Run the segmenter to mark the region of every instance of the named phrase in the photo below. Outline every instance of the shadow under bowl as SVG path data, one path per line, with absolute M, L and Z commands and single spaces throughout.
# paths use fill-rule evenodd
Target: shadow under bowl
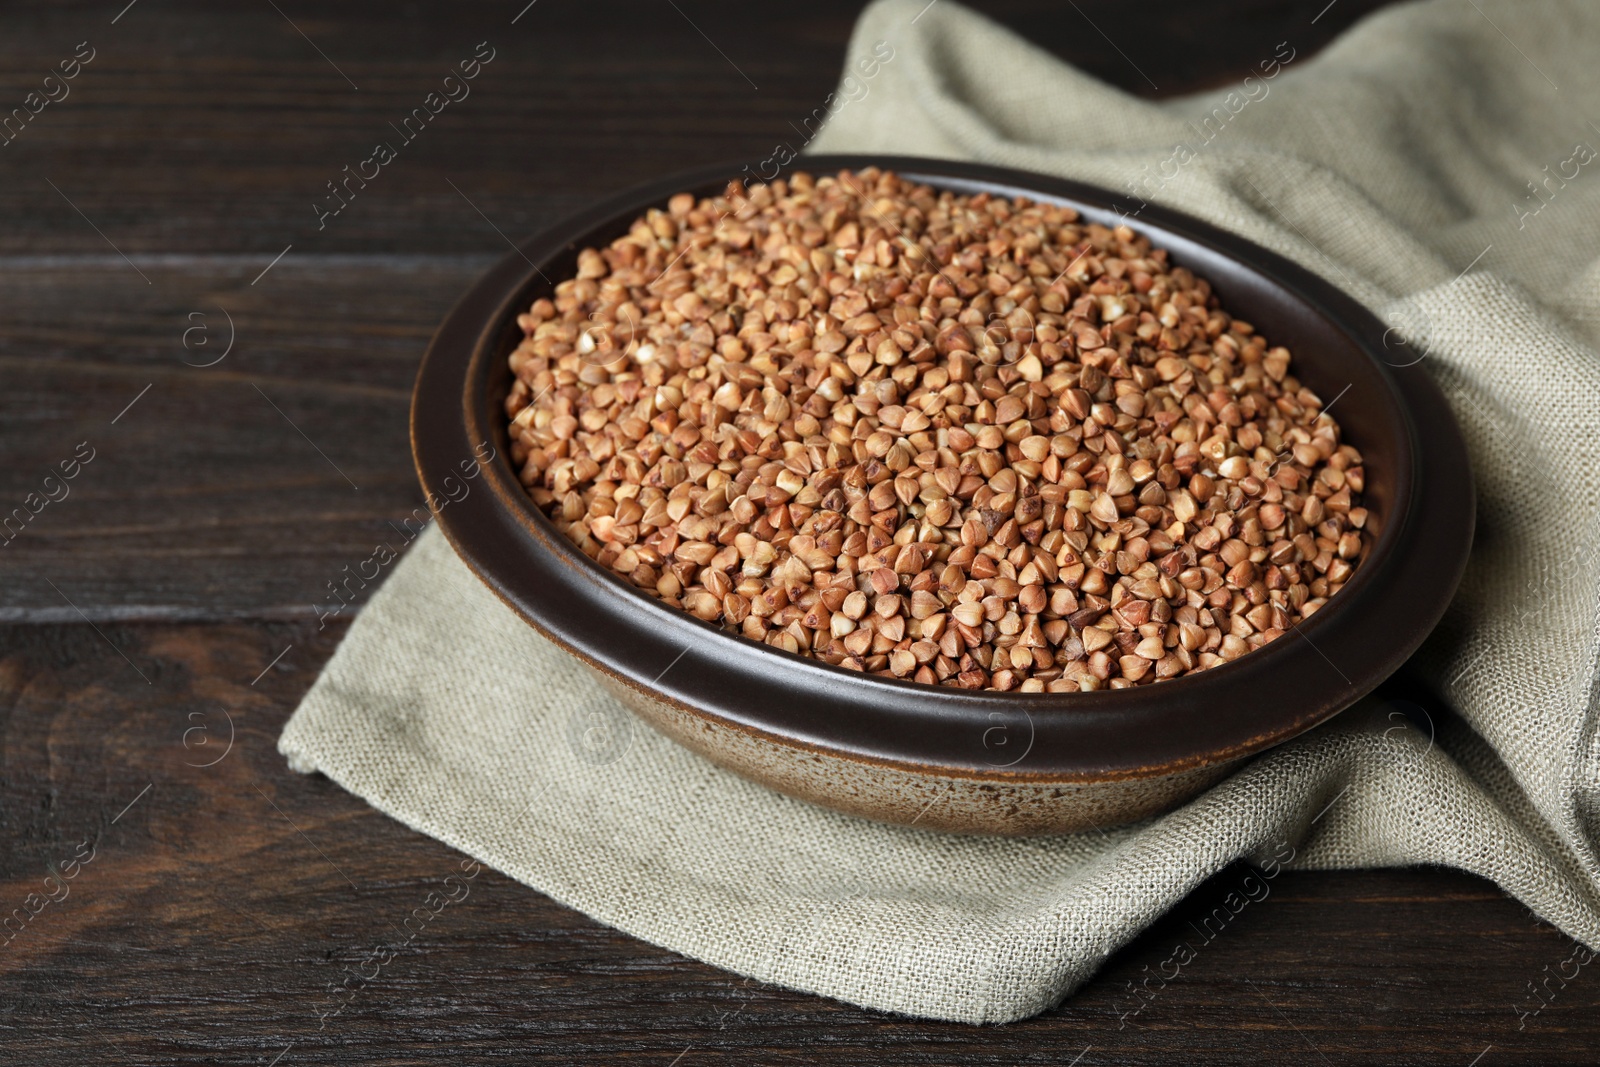
M 1320 396 L 1335 399 L 1344 438 L 1362 451 L 1368 478 L 1363 496 L 1375 542 L 1353 576 L 1319 613 L 1268 645 L 1214 669 L 1124 690 L 1060 694 L 972 691 L 861 674 L 735 636 L 660 601 L 591 561 L 532 504 L 510 464 L 504 401 L 512 380 L 506 359 L 523 337 L 515 318 L 558 280 L 575 276 L 577 252 L 623 236 L 635 218 L 680 191 L 713 196 L 738 172 L 733 164 L 699 169 L 630 190 L 526 241 L 473 285 L 440 327 L 421 365 L 412 402 L 414 460 L 429 501 L 454 500 L 436 511 L 439 525 L 460 556 L 501 599 L 548 638 L 591 668 L 614 695 L 656 729 L 718 764 L 789 795 L 856 815 L 935 830 L 1016 835 L 1062 833 L 1132 821 L 1172 809 L 1238 767 L 1240 761 L 1320 724 L 1368 693 L 1400 666 L 1439 621 L 1461 578 L 1472 540 L 1474 496 L 1465 445 L 1442 394 L 1382 322 L 1350 297 L 1288 260 L 1205 223 L 1152 205 L 1126 221 L 1111 210 L 1117 195 L 1085 184 L 982 165 L 899 157 L 817 156 L 793 165 L 817 175 L 875 165 L 937 188 L 1069 205 L 1092 223 L 1128 223 L 1212 285 L 1223 308 L 1294 354 L 1294 373 Z M 471 492 L 455 500 L 464 465 L 494 449 Z

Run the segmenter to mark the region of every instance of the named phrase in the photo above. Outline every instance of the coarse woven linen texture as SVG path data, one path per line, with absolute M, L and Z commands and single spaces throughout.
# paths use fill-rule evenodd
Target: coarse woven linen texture
M 1449 397 L 1469 440 L 1480 499 L 1476 547 L 1461 593 L 1416 662 L 1459 713 L 1430 732 L 1371 702 L 1259 758 L 1182 809 L 1134 828 L 1030 840 L 954 836 L 880 825 L 812 807 L 743 781 L 632 722 L 585 671 L 508 611 L 429 529 L 371 601 L 284 731 L 279 747 L 298 771 L 320 771 L 385 812 L 604 922 L 641 938 L 754 978 L 898 1013 L 976 1023 L 1021 1019 L 1052 1006 L 1193 886 L 1235 859 L 1289 856 L 1300 869 L 1442 863 L 1484 875 L 1586 946 L 1600 949 L 1600 751 L 1594 706 L 1600 615 L 1600 166 L 1592 166 L 1600 106 L 1600 7 L 1575 3 L 1426 2 L 1371 16 L 1313 59 L 1286 41 L 1249 82 L 1204 94 L 1149 103 L 1099 83 L 950 0 L 880 0 L 861 16 L 827 127 L 807 148 L 977 159 L 1126 189 L 1130 214 L 1146 199 L 1187 211 L 1300 261 L 1395 323 L 1401 373 L 1431 374 Z M 869 82 L 855 68 L 880 40 L 894 51 Z

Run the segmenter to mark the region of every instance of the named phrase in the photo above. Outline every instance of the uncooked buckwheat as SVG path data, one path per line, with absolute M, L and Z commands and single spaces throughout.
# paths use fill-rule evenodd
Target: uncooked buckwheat
M 1290 373 L 1290 354 L 1221 309 L 1209 286 L 1129 228 L 1084 224 L 1073 210 L 1024 200 L 941 192 L 872 168 L 818 179 L 806 174 L 701 200 L 683 193 L 637 220 L 624 238 L 578 255 L 577 273 L 518 319 L 527 337 L 511 356 L 511 453 L 533 500 L 590 558 L 672 605 L 752 639 L 859 671 L 969 688 L 1061 692 L 1143 684 L 1215 666 L 1264 645 L 1322 607 L 1349 577 L 1368 547 L 1362 459 L 1315 396 Z

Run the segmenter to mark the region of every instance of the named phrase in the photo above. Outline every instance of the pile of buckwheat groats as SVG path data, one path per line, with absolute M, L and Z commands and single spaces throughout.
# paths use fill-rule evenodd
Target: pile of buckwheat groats
M 1350 576 L 1366 548 L 1362 458 L 1290 370 L 1290 355 L 1220 309 L 1208 286 L 1128 228 L 1086 224 L 1070 209 L 1016 199 L 950 194 L 869 169 L 816 178 L 803 174 L 703 200 L 683 193 L 634 222 L 628 235 L 578 256 L 577 273 L 518 319 L 527 337 L 511 356 L 511 453 L 533 500 L 589 557 L 666 602 L 748 638 L 861 671 L 967 688 L 1058 692 L 1136 685 L 1216 666 L 1273 640 L 1323 606 Z

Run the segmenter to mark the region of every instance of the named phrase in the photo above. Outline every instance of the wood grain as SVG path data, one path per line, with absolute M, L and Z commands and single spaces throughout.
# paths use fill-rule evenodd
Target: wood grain
M 146 268 L 147 287 L 121 261 L 8 270 L 0 260 L 0 281 L 16 302 L 0 357 L 8 417 L 0 422 L 0 515 L 9 514 L 85 441 L 96 455 L 35 517 L 6 529 L 0 559 L 10 578 L 0 588 L 0 618 L 76 620 L 76 606 L 90 618 L 313 617 L 337 602 L 327 587 L 384 539 L 398 540 L 391 524 L 426 508 L 409 463 L 407 412 L 417 361 L 438 321 L 462 289 L 491 261 L 488 257 L 347 255 L 282 261 L 259 287 L 248 284 L 263 264 L 238 256 L 186 257 Z M 73 320 L 83 307 L 94 307 L 99 332 Z
M 94 842 L 94 860 L 0 952 L 0 1038 L 14 1063 L 82 1062 L 81 1051 L 125 1063 L 262 1063 L 292 1044 L 285 1062 L 422 1063 L 469 1055 L 472 1059 L 561 1064 L 585 1055 L 607 1062 L 667 1064 L 688 1046 L 683 1063 L 1069 1063 L 1088 1046 L 1080 1064 L 1403 1063 L 1464 1065 L 1492 1044 L 1484 1063 L 1586 1063 L 1593 1040 L 1600 985 L 1583 973 L 1519 1032 L 1516 1008 L 1530 1004 L 1525 986 L 1568 957 L 1570 943 L 1484 881 L 1447 871 L 1285 873 L 1208 941 L 1198 929 L 1249 873 L 1240 866 L 1223 871 L 1108 964 L 1102 974 L 1061 1008 L 1019 1025 L 976 1028 L 899 1019 L 748 981 L 614 933 L 486 869 L 468 893 L 408 942 L 396 928 L 461 863 L 461 855 L 376 813 L 326 779 L 291 774 L 274 749 L 279 729 L 344 630 L 291 623 L 110 623 L 100 628 L 35 624 L 6 627 L 0 684 L 5 750 L 0 905 L 13 909 L 83 840 Z M 1180 940 L 1196 947 L 1196 958 L 1140 1009 L 1129 987 L 1160 971 Z M 396 954 L 373 978 L 328 992 L 381 947 Z
M 1063 1007 L 1021 1024 L 981 1029 L 900 1019 L 748 981 L 613 932 L 487 869 L 417 937 L 405 942 L 395 928 L 463 858 L 375 812 L 323 778 L 294 776 L 274 749 L 278 730 L 343 636 L 349 615 L 318 628 L 325 585 L 420 504 L 405 443 L 408 396 L 417 357 L 454 296 L 515 237 L 641 178 L 715 159 L 759 159 L 831 90 L 859 4 L 832 0 L 779 9 L 701 0 L 566 3 L 474 4 L 119 2 L 14 11 L 0 44 L 0 102 L 17 100 L 85 38 L 98 50 L 72 89 L 1 151 L 0 518 L 22 503 L 84 441 L 95 457 L 0 549 L 0 916 L 22 907 L 28 922 L 0 944 L 0 1060 L 17 1063 L 412 1064 L 443 1062 L 702 1064 L 1572 1064 L 1593 1062 L 1600 984 L 1588 971 L 1537 1001 L 1531 992 L 1567 959 L 1571 944 L 1487 882 L 1451 871 L 1285 873 L 1135 1014 L 1135 993 L 1248 872 L 1224 870 L 1120 954 Z M 1228 82 L 1286 38 L 1305 55 L 1377 2 L 1018 3 L 976 5 L 1109 82 L 1152 96 Z M 329 181 L 485 39 L 497 50 L 468 99 L 453 105 L 321 231 L 311 204 Z M 50 870 L 90 847 L 62 899 L 40 905 Z M 376 977 L 334 988 L 376 948 L 397 948 Z

